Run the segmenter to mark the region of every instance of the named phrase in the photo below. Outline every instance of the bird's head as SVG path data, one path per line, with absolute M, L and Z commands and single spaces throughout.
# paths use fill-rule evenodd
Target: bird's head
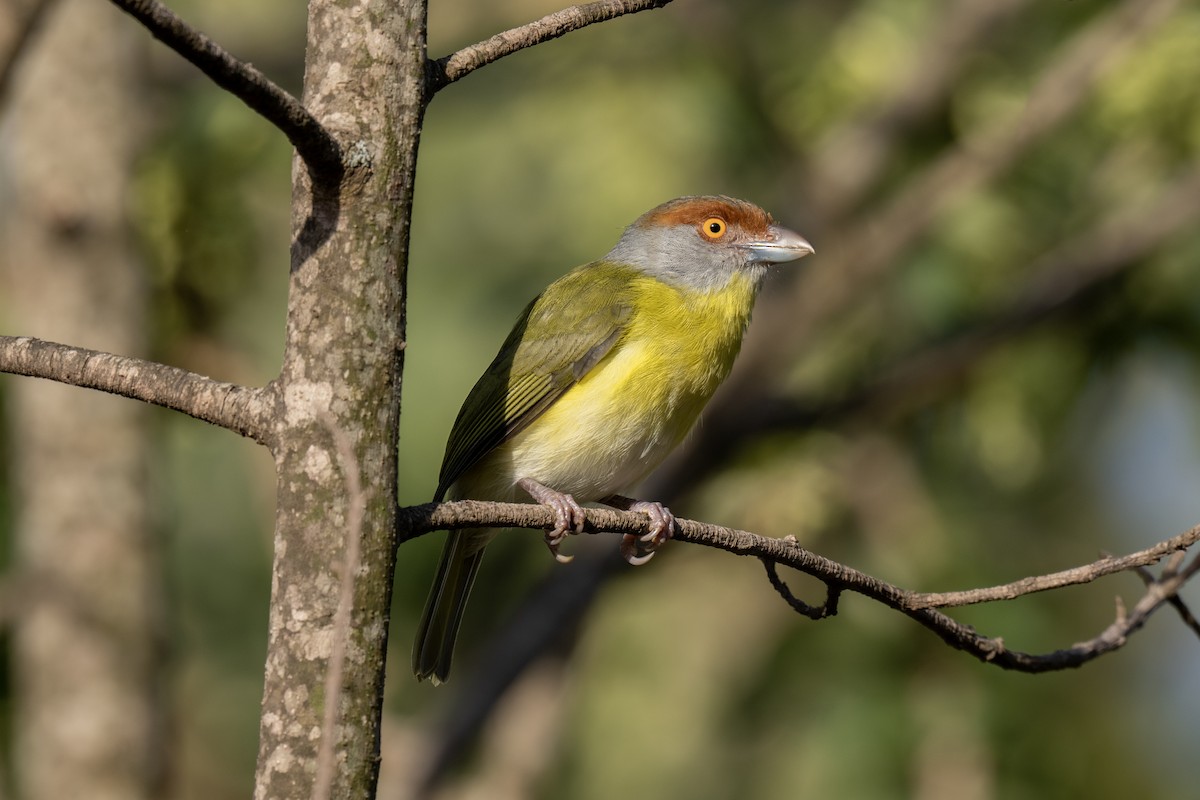
M 776 224 L 768 213 L 751 203 L 724 196 L 694 196 L 677 198 L 648 211 L 629 226 L 605 260 L 614 263 L 627 264 L 670 283 L 706 290 L 723 288 L 736 275 L 743 275 L 759 285 L 770 265 L 799 259 L 814 252 L 813 247 L 801 236 Z

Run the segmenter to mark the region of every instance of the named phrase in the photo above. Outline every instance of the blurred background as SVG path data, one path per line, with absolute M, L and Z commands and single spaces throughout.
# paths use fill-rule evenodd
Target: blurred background
M 414 214 L 400 461 L 400 503 L 430 499 L 450 422 L 522 306 L 555 276 L 605 253 L 636 215 L 679 194 L 724 193 L 755 201 L 814 242 L 817 254 L 768 282 L 736 371 L 685 448 L 640 492 L 685 516 L 783 537 L 909 589 L 947 590 L 996 584 L 1147 546 L 1200 523 L 1200 6 L 1167 0 L 829 2 L 678 0 L 668 7 L 586 29 L 493 64 L 438 94 L 425 118 Z M 465 622 L 452 681 L 438 689 L 411 679 L 408 650 L 444 534 L 432 534 L 402 547 L 396 585 L 380 797 L 509 798 L 1174 798 L 1194 795 L 1200 643 L 1168 609 L 1120 651 L 1074 672 L 1036 676 L 1006 673 L 951 650 L 910 620 L 857 596 L 844 597 L 838 617 L 814 624 L 787 610 L 753 560 L 676 545 L 639 570 L 617 563 L 613 536 L 569 542 L 575 564 L 554 566 L 534 532 L 512 533 L 491 546 Z M 6 572 L 0 586 L 3 791 L 54 798 L 55 751 L 38 742 L 110 743 L 120 761 L 122 736 L 155 743 L 129 767 L 152 797 L 245 798 L 252 790 L 268 599 L 274 474 L 262 448 L 173 412 L 0 375 L 0 535 Z M 99 0 L 58 0 L 27 29 L 32 0 L 13 0 L 0 25 L 0 57 L 30 32 L 15 67 L 0 58 L 0 330 L 150 357 L 226 380 L 260 385 L 273 377 L 282 351 L 289 228 L 290 148 L 269 126 Z M 1090 586 L 954 613 L 1015 649 L 1042 653 L 1094 636 L 1114 618 L 1114 595 L 1136 603 L 1142 583 L 1124 574 Z M 298 93 L 304 64 L 302 3 L 179 0 L 171 6 L 240 57 Z M 434 57 L 560 8 L 548 0 L 434 0 L 428 18 Z M 50 663 L 98 659 L 124 677 L 88 702 L 53 683 Z M 109 640 L 108 656 L 72 656 L 68 648 L 91 636 Z M 820 587 L 795 578 L 796 593 L 817 601 Z M 43 611 L 70 591 L 67 613 Z

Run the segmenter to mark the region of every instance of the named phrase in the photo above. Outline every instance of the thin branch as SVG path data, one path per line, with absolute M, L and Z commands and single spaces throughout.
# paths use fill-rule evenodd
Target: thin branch
M 826 582 L 826 600 L 821 606 L 810 605 L 795 596 L 789 587 L 778 574 L 777 562 L 765 558 L 760 560 L 763 565 L 769 581 L 776 591 L 792 609 L 812 620 L 816 621 L 836 615 L 842 587 L 832 582 Z
M 215 83 L 241 100 L 250 108 L 278 128 L 290 141 L 315 178 L 332 183 L 339 182 L 344 170 L 340 146 L 333 137 L 296 98 L 273 82 L 253 66 L 237 59 L 204 34 L 195 29 L 157 0 L 111 0 L 114 4 L 138 20 L 151 34 L 199 69 Z
M 1127 643 L 1128 637 L 1141 628 L 1152 613 L 1175 597 L 1180 588 L 1196 573 L 1195 568 L 1154 582 L 1131 612 L 1127 612 L 1118 597 L 1116 618 L 1105 630 L 1091 639 L 1051 653 L 1034 655 L 1008 650 L 1000 638 L 992 639 L 978 635 L 974 631 L 931 609 L 924 609 L 906 613 L 939 635 L 950 645 L 1003 668 L 1033 673 L 1076 668 L 1107 653 L 1121 648 Z
M 103 391 L 175 410 L 234 432 L 269 446 L 273 436 L 268 417 L 269 394 L 267 390 L 221 382 L 182 369 L 140 359 L 85 349 L 28 337 L 0 336 L 0 372 L 47 379 L 70 385 Z
M 1186 626 L 1200 638 L 1200 623 L 1183 600 L 1176 594 L 1167 599 L 1170 605 L 1174 608 Z M 1149 589 L 1158 579 L 1145 567 L 1138 566 L 1133 570 Z M 1169 577 L 1177 573 L 1177 567 L 1169 564 L 1164 570 L 1163 578 Z M 1188 568 L 1195 571 L 1199 559 L 1195 559 Z M 1173 555 L 1172 561 L 1176 560 L 1174 556 L 1185 556 L 1185 553 L 1180 552 Z
M 930 606 L 930 598 L 960 600 L 970 592 L 935 595 L 908 591 L 802 548 L 791 538 L 777 539 L 712 524 L 677 518 L 677 540 L 707 546 L 789 567 L 819 579 L 829 587 L 829 614 L 836 610 L 837 595 L 846 590 L 861 594 L 903 613 L 928 628 L 953 647 L 1001 668 L 1033 673 L 1077 667 L 1123 645 L 1156 609 L 1168 602 L 1200 568 L 1200 558 L 1195 559 L 1185 571 L 1167 574 L 1156 580 L 1130 613 L 1119 613 L 1116 620 L 1095 638 L 1047 654 L 1030 654 L 1007 649 L 1002 639 L 984 636 Z M 553 524 L 552 510 L 540 505 L 461 501 L 449 503 L 434 503 L 397 509 L 397 541 L 401 543 L 428 531 L 483 527 L 514 527 L 549 529 Z M 1153 564 L 1172 553 L 1185 550 L 1200 540 L 1200 525 L 1150 548 L 1115 559 L 1107 558 L 1090 565 L 979 592 L 997 594 L 987 599 L 1010 599 L 1034 592 L 1086 582 L 1111 573 L 1118 562 L 1126 569 Z M 599 509 L 586 510 L 585 533 L 645 534 L 650 520 L 645 514 Z M 1091 571 L 1091 577 L 1084 581 L 1081 571 Z M 780 594 L 781 581 L 771 581 Z
M 1138 552 L 1118 557 L 1106 556 L 1089 564 L 1045 575 L 1029 577 L 1000 586 L 944 593 L 911 593 L 906 604 L 910 609 L 942 608 L 1008 600 L 1034 593 L 1092 582 L 1098 578 L 1121 572 L 1139 570 L 1171 554 L 1185 550 L 1200 540 L 1200 525 L 1190 530 Z
M 464 48 L 454 53 L 429 62 L 427 73 L 428 92 L 430 96 L 477 69 L 518 51 L 562 36 L 568 33 L 590 25 L 645 10 L 662 8 L 672 0 L 601 0 L 594 2 L 570 7 L 548 15 L 528 24 L 499 33 L 484 41 Z

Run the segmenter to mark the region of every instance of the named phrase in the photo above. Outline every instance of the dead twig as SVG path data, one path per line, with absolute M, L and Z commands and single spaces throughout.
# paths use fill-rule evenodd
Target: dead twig
M 772 586 L 792 609 L 805 616 L 815 621 L 836 615 L 838 602 L 841 592 L 841 587 L 832 582 L 826 582 L 827 593 L 825 602 L 819 606 L 813 606 L 801 600 L 795 596 L 789 587 L 778 574 L 777 562 L 767 559 L 760 559 L 766 572 L 768 579 Z

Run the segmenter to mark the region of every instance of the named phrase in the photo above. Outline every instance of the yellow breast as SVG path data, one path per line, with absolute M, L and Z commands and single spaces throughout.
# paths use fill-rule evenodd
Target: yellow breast
M 626 333 L 608 355 L 529 426 L 486 458 L 486 471 L 516 480 L 526 476 L 585 501 L 629 490 L 638 483 L 684 439 L 719 384 L 727 377 L 740 346 L 756 292 L 752 282 L 738 275 L 724 288 L 708 292 L 682 290 L 650 278 L 637 278 L 635 310 Z

